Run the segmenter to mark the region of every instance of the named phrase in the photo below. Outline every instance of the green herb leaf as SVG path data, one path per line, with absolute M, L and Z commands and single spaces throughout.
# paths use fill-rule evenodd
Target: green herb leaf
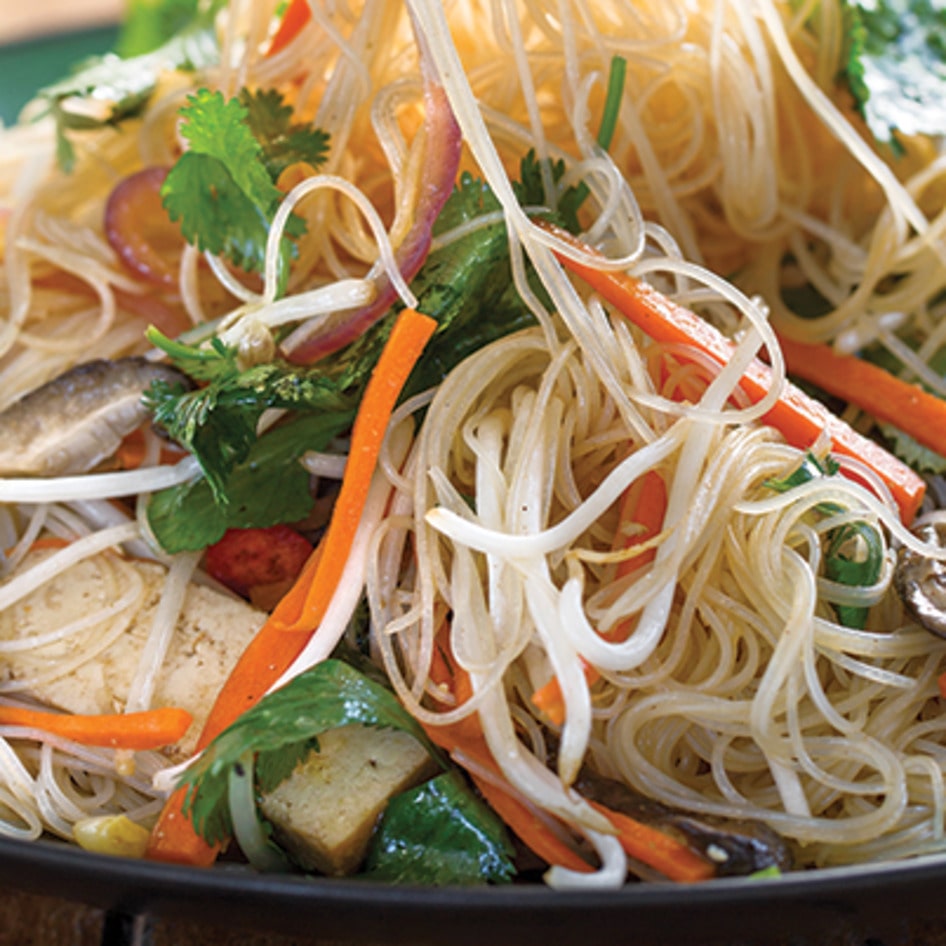
M 305 124 L 293 122 L 293 109 L 284 103 L 280 93 L 273 89 L 251 91 L 245 88 L 240 94 L 240 100 L 246 109 L 250 129 L 261 145 L 266 169 L 271 179 L 275 181 L 286 167 L 297 162 L 305 162 L 316 168 L 325 161 L 328 148 L 328 136 L 324 131 Z
M 825 576 L 832 581 L 852 587 L 870 586 L 879 579 L 883 565 L 883 545 L 876 529 L 866 523 L 853 523 L 832 531 L 829 535 L 829 544 L 825 559 Z M 840 624 L 862 630 L 866 623 L 867 608 L 835 603 L 834 607 Z
M 805 454 L 803 460 L 790 474 L 783 478 L 777 479 L 770 478 L 765 481 L 766 487 L 775 491 L 783 493 L 811 481 L 817 477 L 835 475 L 840 468 L 838 463 L 828 454 L 822 459 L 809 450 Z
M 830 530 L 827 535 L 827 546 L 824 556 L 824 574 L 829 580 L 852 587 L 873 585 L 879 578 L 883 564 L 883 546 L 876 528 L 867 522 L 855 522 Z M 779 492 L 786 492 L 818 477 L 836 475 L 840 468 L 836 461 L 828 455 L 823 461 L 808 450 L 800 465 L 784 478 L 766 480 L 766 487 Z M 845 626 L 860 629 L 865 626 L 868 611 L 864 607 L 833 604 L 839 623 Z M 824 515 L 834 515 L 842 511 L 841 507 L 833 503 L 822 503 L 816 508 Z
M 598 146 L 606 152 L 609 148 L 616 130 L 626 73 L 626 59 L 616 55 L 611 61 L 606 96 L 597 137 Z M 519 203 L 524 206 L 542 205 L 550 203 L 550 195 L 546 194 L 542 176 L 542 163 L 537 158 L 534 150 L 530 150 L 520 163 L 520 181 L 513 184 Z M 577 213 L 591 191 L 584 182 L 566 189 L 553 201 L 552 216 L 555 222 L 572 233 L 579 233 L 581 229 Z M 557 184 L 567 170 L 564 161 L 551 162 L 550 168 L 553 184 Z
M 336 658 L 321 663 L 267 696 L 219 735 L 184 773 L 179 784 L 187 788 L 183 811 L 192 819 L 196 831 L 211 844 L 226 839 L 232 832 L 228 800 L 228 786 L 231 769 L 248 750 L 257 753 L 256 772 L 259 786 L 264 792 L 274 789 L 317 743 L 317 737 L 328 730 L 355 723 L 405 731 L 414 737 L 438 759 L 440 755 L 420 726 L 401 705 L 391 691 Z
M 895 135 L 941 135 L 946 125 L 946 7 L 934 0 L 845 0 L 844 9 L 848 45 L 844 76 L 858 107 L 875 137 L 899 150 Z
M 147 508 L 149 526 L 163 549 L 170 553 L 201 550 L 219 540 L 228 528 L 260 528 L 302 520 L 310 513 L 313 503 L 309 474 L 298 461 L 306 450 L 325 450 L 332 440 L 350 427 L 354 413 L 302 414 L 270 430 L 253 444 L 246 459 L 235 467 L 226 482 L 227 502 L 217 503 L 210 482 L 203 478 L 158 492 L 152 496 Z
M 270 362 L 240 371 L 235 353 L 216 341 L 210 349 L 193 348 L 167 339 L 152 328 L 148 333 L 149 340 L 167 352 L 178 367 L 185 371 L 190 367 L 202 379 L 211 378 L 204 387 L 189 392 L 163 382 L 154 382 L 143 398 L 153 413 L 154 420 L 169 436 L 195 455 L 207 479 L 216 501 L 222 505 L 228 502 L 226 483 L 234 467 L 246 460 L 255 441 L 259 419 L 266 409 L 275 408 L 349 415 L 354 405 L 340 394 L 337 385 L 317 369 L 300 367 L 281 362 Z
M 365 873 L 369 879 L 387 882 L 441 885 L 508 882 L 515 871 L 512 862 L 513 850 L 501 820 L 470 791 L 457 772 L 447 772 L 394 798 L 389 802 L 373 837 L 366 861 Z
M 921 444 L 914 438 L 890 424 L 880 424 L 880 431 L 888 442 L 891 450 L 894 454 L 918 472 L 936 475 L 946 475 L 946 458 Z
M 267 172 L 261 146 L 249 127 L 247 110 L 237 98 L 226 100 L 220 92 L 203 89 L 188 98 L 188 105 L 181 110 L 182 123 L 181 134 L 190 141 L 190 148 L 172 167 L 162 187 L 162 200 L 171 220 L 179 222 L 183 236 L 200 250 L 224 256 L 244 270 L 262 272 L 265 265 L 265 252 L 270 222 L 276 211 L 281 195 Z M 282 250 L 284 268 L 292 252 L 292 246 L 284 239 Z
M 286 108 L 279 92 L 251 93 L 246 91 L 228 100 L 219 92 L 202 88 L 188 98 L 188 103 L 181 111 L 181 134 L 188 139 L 189 148 L 172 167 L 162 187 L 162 200 L 171 220 L 179 222 L 185 239 L 201 250 L 223 256 L 246 271 L 262 272 L 265 266 L 266 248 L 270 226 L 283 196 L 274 182 L 285 163 L 303 159 L 315 164 L 324 159 L 328 136 L 291 123 L 291 109 Z M 305 222 L 295 214 L 290 215 L 280 247 L 280 290 L 284 289 L 290 261 L 296 251 L 292 239 L 305 233 Z M 275 134 L 273 141 L 259 135 Z
M 154 93 L 159 75 L 165 71 L 194 71 L 216 64 L 220 52 L 212 26 L 212 16 L 218 2 L 190 21 L 183 30 L 153 51 L 124 59 L 113 53 L 85 61 L 71 76 L 42 89 L 37 96 L 55 120 L 57 140 L 57 159 L 62 169 L 69 173 L 73 168 L 76 156 L 71 133 L 117 126 L 123 121 L 139 114 Z

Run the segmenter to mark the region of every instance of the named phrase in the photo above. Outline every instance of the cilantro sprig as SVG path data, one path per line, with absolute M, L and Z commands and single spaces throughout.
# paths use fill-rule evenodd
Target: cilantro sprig
M 148 523 L 159 544 L 168 553 L 198 551 L 219 540 L 229 528 L 261 528 L 304 520 L 311 512 L 314 501 L 310 485 L 310 474 L 299 461 L 307 450 L 326 451 L 334 439 L 350 428 L 354 414 L 303 413 L 270 430 L 253 443 L 245 460 L 235 466 L 226 481 L 226 503 L 217 502 L 212 487 L 204 476 L 172 488 L 160 491 L 151 498 L 147 508 Z
M 154 421 L 172 438 L 196 456 L 216 502 L 225 505 L 229 502 L 227 490 L 228 478 L 236 466 L 246 460 L 257 439 L 257 427 L 263 412 L 270 408 L 325 413 L 350 419 L 355 404 L 339 390 L 339 386 L 318 369 L 305 368 L 278 361 L 269 362 L 241 370 L 235 349 L 227 347 L 218 339 L 212 339 L 209 349 L 170 340 L 152 327 L 147 334 L 149 340 L 168 354 L 172 362 L 196 380 L 208 382 L 191 392 L 164 382 L 154 382 L 145 395 L 145 402 L 152 411 Z
M 853 587 L 873 585 L 879 579 L 883 565 L 883 545 L 876 527 L 866 522 L 852 522 L 831 530 L 827 533 L 824 557 L 824 573 L 826 578 L 837 583 Z M 841 467 L 830 456 L 820 459 L 808 450 L 800 465 L 784 478 L 766 480 L 766 486 L 778 492 L 785 492 L 818 478 L 836 475 Z M 861 630 L 865 626 L 868 612 L 864 607 L 839 604 L 833 604 L 838 621 L 845 626 Z M 844 511 L 834 503 L 821 503 L 817 508 L 821 514 L 830 516 Z
M 605 99 L 596 140 L 599 147 L 604 151 L 609 150 L 617 125 L 626 74 L 626 60 L 618 55 L 611 59 Z M 538 159 L 534 150 L 530 149 L 520 164 L 520 180 L 512 184 L 519 204 L 526 206 L 546 204 L 549 200 L 543 184 L 542 163 Z M 556 196 L 552 215 L 556 222 L 572 233 L 578 233 L 581 229 L 578 219 L 578 211 L 591 192 L 585 181 L 566 189 Z M 549 168 L 553 184 L 557 185 L 566 170 L 565 161 L 552 161 Z
M 891 146 L 896 153 L 902 149 L 896 135 L 941 135 L 946 125 L 946 8 L 935 0 L 845 0 L 842 4 L 845 22 L 846 52 L 842 74 L 862 115 L 876 139 Z
M 213 15 L 222 4 L 222 0 L 202 5 L 198 14 L 179 31 L 155 49 L 127 58 L 111 53 L 87 60 L 71 75 L 40 90 L 36 98 L 46 106 L 44 114 L 50 114 L 55 121 L 58 165 L 68 173 L 72 171 L 76 162 L 75 133 L 118 126 L 125 121 L 140 114 L 155 92 L 159 76 L 166 71 L 195 72 L 215 64 L 219 57 L 219 47 L 212 26 Z
M 324 132 L 293 121 L 293 113 L 276 90 L 242 90 L 239 95 L 227 100 L 221 92 L 203 88 L 191 95 L 180 112 L 182 136 L 188 141 L 188 148 L 171 169 L 162 187 L 162 201 L 172 221 L 179 222 L 184 239 L 201 250 L 222 256 L 246 272 L 263 272 L 270 226 L 283 196 L 275 182 L 285 166 L 303 161 L 314 167 L 324 162 L 329 138 Z M 284 288 L 289 264 L 296 252 L 293 240 L 305 233 L 305 222 L 297 215 L 290 215 L 280 246 L 280 282 Z

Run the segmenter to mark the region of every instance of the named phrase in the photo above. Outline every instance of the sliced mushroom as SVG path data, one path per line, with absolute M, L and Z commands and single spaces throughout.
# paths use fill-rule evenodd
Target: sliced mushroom
M 172 385 L 190 386 L 188 378 L 175 369 L 137 356 L 114 360 L 96 360 L 80 364 L 20 398 L 0 414 L 0 476 L 58 476 L 87 472 L 112 455 L 125 437 L 148 419 L 149 413 L 141 398 L 153 381 L 162 380 Z
M 730 876 L 745 875 L 773 867 L 785 872 L 793 867 L 793 857 L 789 845 L 779 834 L 761 821 L 729 819 L 705 815 L 696 815 L 671 807 L 639 794 L 622 782 L 602 777 L 584 768 L 574 787 L 585 797 L 658 829 L 684 843 L 692 850 L 715 866 L 715 876 Z
M 895 586 L 906 608 L 916 621 L 935 635 L 946 638 L 946 561 L 922 554 L 904 546 L 899 551 L 894 577 Z M 946 520 L 931 520 L 913 527 L 913 533 L 924 542 L 939 548 L 946 548 Z

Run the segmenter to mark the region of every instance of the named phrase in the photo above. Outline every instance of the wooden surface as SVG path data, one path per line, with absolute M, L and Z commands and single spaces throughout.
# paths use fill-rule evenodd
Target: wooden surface
M 138 934 L 136 940 L 127 929 L 119 932 L 107 929 L 107 918 L 102 911 L 83 907 L 59 898 L 32 895 L 0 890 L 0 946 L 140 946 L 351 946 L 337 941 L 313 937 L 293 937 L 168 920 L 156 920 L 133 932 Z M 786 938 L 773 929 L 772 939 L 762 946 L 946 946 L 946 923 L 908 922 L 900 928 L 905 932 L 894 937 L 834 940 L 816 944 L 809 939 Z M 648 946 L 647 942 L 637 938 L 628 938 L 637 946 Z M 693 946 L 703 946 L 697 933 L 693 939 Z M 449 933 L 444 938 L 444 946 L 449 946 Z
M 307 937 L 300 938 L 235 929 L 226 929 L 199 924 L 169 920 L 152 921 L 143 929 L 106 930 L 107 918 L 103 911 L 84 907 L 59 898 L 23 894 L 7 890 L 0 893 L 0 946 L 120 946 L 132 946 L 136 932 L 140 946 L 347 946 L 345 944 Z

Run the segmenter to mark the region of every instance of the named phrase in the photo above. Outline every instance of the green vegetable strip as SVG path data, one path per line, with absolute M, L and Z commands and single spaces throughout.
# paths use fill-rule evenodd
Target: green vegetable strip
M 879 579 L 883 565 L 883 547 L 877 529 L 865 522 L 855 522 L 828 531 L 824 565 L 824 576 L 834 582 L 852 587 L 872 586 Z M 775 491 L 784 492 L 820 477 L 835 475 L 840 468 L 830 456 L 823 462 L 809 451 L 800 466 L 788 476 L 779 480 L 767 480 L 766 485 Z M 841 625 L 863 630 L 869 609 L 859 606 L 832 604 Z M 845 511 L 834 503 L 822 503 L 815 508 L 824 515 L 837 515 Z

